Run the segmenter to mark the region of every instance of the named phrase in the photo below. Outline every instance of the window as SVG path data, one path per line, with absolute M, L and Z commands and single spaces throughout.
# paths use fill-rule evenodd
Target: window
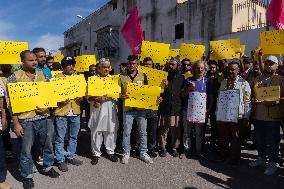
M 113 11 L 114 10 L 118 9 L 117 8 L 117 0 L 112 0 Z
M 84 46 L 84 50 L 87 50 L 89 48 L 86 46 Z
M 181 24 L 176 24 L 175 27 L 175 39 L 180 39 L 184 38 L 184 23 L 179 23 Z

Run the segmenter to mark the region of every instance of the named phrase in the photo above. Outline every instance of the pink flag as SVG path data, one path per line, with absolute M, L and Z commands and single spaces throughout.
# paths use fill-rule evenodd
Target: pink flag
M 266 15 L 267 19 L 270 23 L 275 29 L 284 29 L 284 0 L 271 0 L 271 1 L 267 10 Z
M 124 38 L 131 49 L 134 56 L 135 55 L 139 55 L 141 52 L 141 48 L 142 42 L 144 39 L 142 28 L 139 18 L 138 14 L 138 10 L 137 6 L 135 6 L 125 23 L 121 30 L 121 32 Z

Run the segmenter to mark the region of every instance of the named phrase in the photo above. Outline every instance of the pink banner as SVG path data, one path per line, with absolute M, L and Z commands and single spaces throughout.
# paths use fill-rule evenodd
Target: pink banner
M 271 1 L 267 10 L 266 15 L 267 19 L 270 23 L 275 29 L 284 29 L 284 0 L 271 0 Z
M 141 48 L 142 42 L 144 39 L 143 33 L 142 31 L 142 27 L 139 19 L 138 10 L 137 6 L 135 6 L 125 23 L 121 30 L 121 32 L 124 38 L 131 49 L 134 56 L 135 55 L 139 55 L 141 52 Z

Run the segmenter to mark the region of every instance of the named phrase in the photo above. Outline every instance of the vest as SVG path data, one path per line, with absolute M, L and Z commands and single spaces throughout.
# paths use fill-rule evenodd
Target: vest
M 282 118 L 280 108 L 280 104 L 278 104 L 274 106 L 269 106 L 268 109 L 269 117 L 273 119 L 280 119 Z M 274 75 L 271 81 L 269 86 L 279 86 L 281 90 L 281 83 L 283 78 L 281 77 L 283 76 L 278 75 Z M 262 76 L 258 76 L 255 80 L 254 87 L 253 85 L 254 93 L 255 93 L 256 88 L 258 88 L 261 81 Z
M 45 75 L 41 72 L 37 71 L 36 72 L 35 80 L 33 81 L 29 78 L 23 70 L 18 70 L 14 72 L 14 74 L 16 78 L 17 82 L 44 82 L 46 79 Z M 26 112 L 18 114 L 18 119 L 24 120 L 25 119 L 29 119 L 35 117 L 37 115 L 35 111 L 28 111 L 30 112 Z M 43 115 L 44 116 L 49 116 L 49 112 Z
M 126 74 L 128 73 L 122 74 L 120 76 L 122 87 L 122 92 L 123 94 L 125 90 L 126 92 L 127 83 L 131 83 L 146 84 L 145 81 L 146 83 L 146 76 L 143 72 L 139 72 L 139 70 L 136 76 L 133 80 Z M 124 111 L 133 110 L 134 108 L 128 107 L 123 106 L 123 109 Z M 144 110 L 142 109 L 136 108 L 134 109 L 139 110 Z
M 81 111 L 80 113 L 80 102 L 73 100 L 69 100 L 71 101 L 67 104 L 58 103 L 58 107 L 55 109 L 54 114 L 56 116 L 60 117 L 67 116 L 71 109 L 73 110 L 73 114 L 78 115 L 80 115 Z M 56 77 L 54 78 L 65 77 L 65 75 L 61 73 L 54 76 Z

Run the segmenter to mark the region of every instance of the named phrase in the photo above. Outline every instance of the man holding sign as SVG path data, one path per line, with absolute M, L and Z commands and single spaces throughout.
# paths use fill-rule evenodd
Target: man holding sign
M 22 177 L 24 178 L 23 183 L 24 188 L 34 188 L 33 173 L 33 169 L 32 148 L 36 136 L 39 135 L 39 140 L 43 155 L 43 166 L 45 174 L 53 178 L 59 177 L 59 175 L 52 167 L 54 161 L 53 146 L 52 144 L 54 131 L 52 122 L 49 118 L 50 114 L 48 109 L 43 109 L 38 107 L 36 110 L 21 113 L 17 114 L 13 114 L 14 131 L 18 138 L 21 138 L 20 165 L 20 172 Z M 43 82 L 48 81 L 46 77 L 43 73 L 36 70 L 37 64 L 36 56 L 32 51 L 26 50 L 20 53 L 22 63 L 22 69 L 18 70 L 8 78 L 8 83 L 25 82 Z
M 216 116 L 217 116 L 219 135 L 221 147 L 221 160 L 225 160 L 229 157 L 229 164 L 233 167 L 237 167 L 240 158 L 241 152 L 241 146 L 242 128 L 247 122 L 249 118 L 250 114 L 250 101 L 251 89 L 248 82 L 238 76 L 240 68 L 240 62 L 238 59 L 234 59 L 229 63 L 228 72 L 228 79 L 223 80 L 221 83 L 219 94 L 217 102 L 217 111 Z M 229 145 L 231 142 L 231 150 Z
M 118 125 L 117 113 L 116 108 L 116 100 L 106 95 L 104 96 L 89 97 L 88 99 L 90 103 L 90 119 L 88 125 L 91 131 L 91 141 L 93 156 L 91 163 L 92 165 L 96 165 L 101 155 L 102 154 L 100 150 L 102 143 L 104 143 L 107 153 L 107 158 L 113 162 L 117 162 L 119 158 L 115 155 L 114 151 L 116 147 L 116 140 Z M 113 77 L 109 74 L 110 68 L 110 63 L 109 59 L 101 58 L 97 64 L 97 75 L 92 77 Z
M 80 103 L 82 99 L 81 97 L 73 99 L 68 99 L 63 102 L 58 102 L 58 108 L 56 108 L 54 112 L 55 118 L 55 152 L 56 158 L 58 165 L 59 170 L 63 172 L 68 171 L 67 163 L 78 166 L 82 165 L 82 161 L 75 158 L 76 154 L 77 142 L 77 137 L 79 132 L 80 126 Z M 74 75 L 75 71 L 74 69 L 76 62 L 73 57 L 67 57 L 62 58 L 61 64 L 63 69 L 63 73 L 56 75 L 56 78 L 62 77 L 66 77 Z M 68 144 L 67 149 L 68 153 L 66 162 L 65 161 L 64 150 L 64 140 L 67 130 L 69 130 Z
M 249 166 L 254 167 L 265 165 L 266 159 L 266 148 L 268 143 L 269 148 L 268 153 L 269 161 L 266 169 L 264 174 L 268 175 L 272 175 L 276 172 L 277 168 L 276 164 L 278 158 L 280 138 L 280 126 L 283 120 L 283 110 L 281 111 L 280 101 L 284 95 L 284 86 L 283 77 L 275 73 L 278 67 L 278 59 L 274 56 L 268 56 L 265 60 L 263 66 L 263 74 L 255 79 L 253 83 L 254 91 L 254 109 L 255 111 L 253 117 L 255 121 L 254 126 L 256 132 L 256 136 L 258 153 L 258 158 L 255 162 L 251 162 Z M 271 90 L 264 90 L 269 87 Z
M 130 156 L 130 152 L 131 148 L 130 143 L 130 136 L 134 119 L 138 120 L 137 121 L 138 131 L 138 137 L 140 156 L 141 160 L 147 163 L 153 163 L 153 161 L 147 153 L 147 128 L 146 111 L 143 109 L 132 108 L 128 107 L 124 107 L 123 112 L 123 119 L 124 123 L 123 134 L 123 147 L 124 153 L 122 159 L 120 163 L 127 164 Z M 125 91 L 127 83 L 147 84 L 147 78 L 145 74 L 137 70 L 138 62 L 138 58 L 135 56 L 129 56 L 128 61 L 126 73 L 121 75 L 121 81 L 123 89 L 122 98 L 124 100 L 129 98 Z

